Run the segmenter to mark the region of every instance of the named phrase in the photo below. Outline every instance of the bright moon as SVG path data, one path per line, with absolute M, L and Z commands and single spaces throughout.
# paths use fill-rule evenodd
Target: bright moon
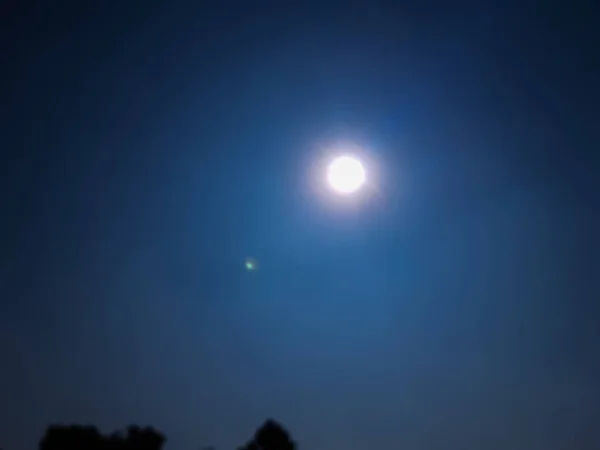
M 350 156 L 342 156 L 333 160 L 328 167 L 327 178 L 330 185 L 333 189 L 342 194 L 349 194 L 358 190 L 364 183 L 366 179 L 366 174 L 363 166 L 359 160 Z

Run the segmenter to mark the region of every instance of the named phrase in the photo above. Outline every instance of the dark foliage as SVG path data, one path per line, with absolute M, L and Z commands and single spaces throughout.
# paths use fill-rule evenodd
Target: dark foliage
M 103 435 L 93 426 L 72 425 L 68 426 L 58 425 L 50 425 L 40 443 L 40 450 L 161 450 L 166 440 L 165 435 L 150 427 L 142 428 L 133 425 L 127 428 L 125 433 L 118 432 L 108 435 Z M 257 429 L 252 439 L 237 450 L 296 450 L 296 444 L 286 429 L 276 421 L 270 419 Z M 210 446 L 207 450 L 213 450 Z
M 91 426 L 69 425 L 71 426 L 54 425 L 50 425 L 40 443 L 40 450 L 161 450 L 166 439 L 163 434 L 150 427 L 142 428 L 133 425 L 127 428 L 126 433 L 121 433 L 117 432 L 110 435 L 102 435 L 95 427 Z
M 252 440 L 251 440 L 238 450 L 296 450 L 296 443 L 291 438 L 290 434 L 282 425 L 272 419 L 268 419 L 262 426 L 258 428 Z

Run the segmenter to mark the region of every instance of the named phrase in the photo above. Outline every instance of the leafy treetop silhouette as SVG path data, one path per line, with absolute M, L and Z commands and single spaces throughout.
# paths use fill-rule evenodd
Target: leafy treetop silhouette
M 125 433 L 117 432 L 107 435 L 101 434 L 95 426 L 70 425 L 50 425 L 41 441 L 39 446 L 40 450 L 161 450 L 166 440 L 165 435 L 151 427 L 141 428 L 133 424 L 127 428 Z M 279 423 L 272 419 L 268 419 L 257 429 L 252 439 L 237 450 L 296 450 L 296 443 L 292 440 L 288 431 Z
M 40 443 L 39 450 L 160 450 L 166 440 L 165 436 L 158 431 L 150 427 L 140 428 L 139 426 L 133 425 L 128 427 L 126 433 L 116 432 L 107 436 L 100 433 L 97 428 L 92 426 L 70 425 L 66 426 L 62 425 L 51 425 L 47 429 L 45 434 Z
M 254 435 L 253 439 L 237 450 L 296 450 L 296 443 L 292 440 L 288 431 L 279 423 L 272 419 L 267 419 L 257 430 Z

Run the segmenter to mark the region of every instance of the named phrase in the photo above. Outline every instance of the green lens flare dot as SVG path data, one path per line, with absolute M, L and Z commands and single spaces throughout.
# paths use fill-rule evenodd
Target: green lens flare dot
M 257 270 L 258 266 L 257 261 L 253 258 L 246 258 L 245 263 L 245 267 L 247 271 L 253 271 Z

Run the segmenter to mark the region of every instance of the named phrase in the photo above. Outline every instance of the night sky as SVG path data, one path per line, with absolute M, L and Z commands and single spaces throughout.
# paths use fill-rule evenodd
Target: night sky
M 599 9 L 592 2 L 473 2 L 469 5 L 438 1 L 391 7 L 349 1 L 310 6 L 311 2 L 154 2 L 108 1 L 87 2 L 5 2 L 0 11 L 0 208 L 0 447 L 6 450 L 33 450 L 49 422 L 93 423 L 105 432 L 133 423 L 154 425 L 168 436 L 166 450 L 193 450 L 204 444 L 231 450 L 244 443 L 267 416 L 282 421 L 303 449 L 579 450 L 600 448 L 600 46 Z M 312 168 L 321 164 L 327 149 L 342 142 L 362 147 L 377 167 L 375 194 L 351 205 L 315 188 Z M 257 258 L 259 269 L 250 273 L 244 266 L 246 257 Z

